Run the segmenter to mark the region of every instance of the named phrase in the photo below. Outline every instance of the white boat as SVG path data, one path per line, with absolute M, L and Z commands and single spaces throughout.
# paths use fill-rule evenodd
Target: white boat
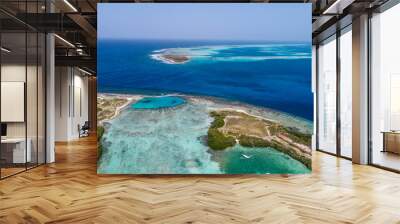
M 247 159 L 251 158 L 253 156 L 247 156 L 249 155 L 242 154 L 243 157 Z

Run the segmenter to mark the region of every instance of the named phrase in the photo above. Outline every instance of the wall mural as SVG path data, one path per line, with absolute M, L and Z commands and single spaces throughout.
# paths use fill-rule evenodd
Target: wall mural
M 303 174 L 311 172 L 311 139 L 313 128 L 313 98 L 311 87 L 311 4 L 227 4 L 115 4 L 99 4 L 98 26 L 98 174 Z

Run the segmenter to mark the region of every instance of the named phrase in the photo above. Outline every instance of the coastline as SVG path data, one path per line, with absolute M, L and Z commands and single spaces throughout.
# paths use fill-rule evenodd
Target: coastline
M 111 117 L 98 121 L 99 126 L 100 125 L 102 125 L 106 122 L 108 122 L 115 118 L 128 106 L 132 103 L 138 100 L 137 98 L 130 95 L 122 94 L 101 93 L 100 93 L 98 93 L 97 98 L 103 98 L 101 99 L 113 97 L 118 98 L 122 98 L 128 101 L 123 104 L 123 105 L 116 107 L 114 113 Z
M 245 147 L 252 148 L 257 147 L 274 148 L 274 149 L 284 153 L 299 161 L 311 169 L 311 136 L 281 125 L 279 122 L 272 121 L 235 110 L 221 110 L 217 111 L 212 111 L 210 114 L 214 119 L 208 130 L 208 146 L 215 150 L 224 150 L 239 144 Z
M 199 101 L 202 103 L 207 102 L 212 110 L 229 110 L 241 112 L 245 113 L 251 116 L 257 117 L 262 119 L 280 123 L 285 126 L 294 127 L 298 128 L 303 131 L 307 133 L 312 133 L 313 129 L 313 125 L 311 121 L 299 116 L 280 111 L 274 109 L 242 102 L 236 100 L 226 99 L 217 97 L 209 96 L 197 95 L 175 94 L 171 94 L 174 95 L 181 96 L 189 99 L 194 102 Z
M 229 153 L 238 146 L 242 146 L 248 153 L 252 153 L 259 148 L 271 148 L 284 154 L 301 163 L 310 170 L 311 168 L 311 147 L 303 142 L 301 142 L 286 129 L 292 127 L 297 128 L 302 122 L 293 118 L 295 122 L 289 126 L 283 125 L 281 121 L 282 117 L 276 115 L 278 111 L 271 111 L 263 108 L 255 110 L 256 107 L 211 97 L 205 97 L 180 94 L 165 94 L 165 95 L 150 96 L 154 98 L 160 97 L 173 96 L 185 98 L 186 102 L 190 107 L 195 106 L 199 106 L 203 108 L 202 112 L 198 112 L 201 116 L 211 113 L 223 113 L 228 114 L 222 126 L 216 128 L 222 135 L 215 132 L 216 141 L 224 141 L 223 138 L 234 138 L 236 143 L 232 147 L 216 149 L 211 146 L 210 140 L 206 140 L 205 145 L 209 148 L 211 156 L 218 154 L 222 151 Z M 108 122 L 118 117 L 124 109 L 129 109 L 132 104 L 139 101 L 144 98 L 150 95 L 138 94 L 98 93 L 98 98 L 108 99 L 111 103 L 113 99 L 123 99 L 127 101 L 116 107 L 109 106 L 108 109 L 113 108 L 114 112 L 105 119 L 99 121 L 99 126 L 104 126 Z M 175 107 L 168 109 L 157 110 L 163 113 L 174 113 Z M 133 110 L 128 112 L 138 111 L 138 113 L 147 113 L 147 109 L 143 110 Z M 265 135 L 253 134 L 258 132 L 264 130 Z M 207 124 L 209 132 L 213 124 Z M 279 132 L 274 131 L 276 127 L 280 127 Z M 153 113 L 155 109 L 150 109 L 149 113 Z M 125 122 L 118 119 L 117 123 Z M 162 118 L 164 123 L 169 121 Z M 208 134 L 207 139 L 210 139 L 210 134 Z M 246 120 L 246 116 L 252 117 Z M 136 119 L 142 120 L 141 116 Z M 261 128 L 262 124 L 267 125 Z M 266 113 L 271 116 L 265 116 Z M 260 113 L 260 109 L 264 114 Z M 230 126 L 226 126 L 229 122 Z
M 127 99 L 131 99 L 129 103 L 119 109 L 118 114 L 111 119 L 107 119 L 107 121 L 111 120 L 118 116 L 120 112 L 126 108 L 130 104 L 145 97 L 155 97 L 176 96 L 186 98 L 190 102 L 205 104 L 210 107 L 210 110 L 229 110 L 241 112 L 245 113 L 249 115 L 274 122 L 277 122 L 285 126 L 290 127 L 294 127 L 306 133 L 312 134 L 313 130 L 313 126 L 312 121 L 306 119 L 302 117 L 291 114 L 273 109 L 261 106 L 254 105 L 234 100 L 211 96 L 199 95 L 180 93 L 169 93 L 165 94 L 157 93 L 115 93 L 99 92 L 97 97 L 117 97 Z
M 311 94 L 303 92 L 308 91 L 308 70 L 308 48 L 294 48 L 272 44 L 251 45 L 247 44 L 208 43 L 161 43 L 157 42 L 139 43 L 117 44 L 111 46 L 129 52 L 120 63 L 107 62 L 108 56 L 114 54 L 116 58 L 124 54 L 113 51 L 108 52 L 101 69 L 104 74 L 99 81 L 99 96 L 118 97 L 122 99 L 118 105 L 111 99 L 101 115 L 105 133 L 101 140 L 103 144 L 104 154 L 99 163 L 99 172 L 129 173 L 169 173 L 190 174 L 201 173 L 205 174 L 218 173 L 234 174 L 239 173 L 256 173 L 261 174 L 272 173 L 287 174 L 308 173 L 311 168 L 311 161 L 305 164 L 301 153 L 310 153 L 305 157 L 311 158 L 310 136 L 313 132 Z M 173 96 L 184 99 L 185 103 L 174 106 L 175 101 L 153 98 Z M 297 62 L 296 75 L 289 66 L 289 59 L 302 59 Z M 218 148 L 218 144 L 227 139 L 231 145 L 233 137 L 235 145 Z M 212 113 L 223 114 L 224 110 L 227 114 L 222 121 L 213 118 Z M 217 147 L 213 147 L 210 136 L 215 138 Z M 224 126 L 212 126 L 212 122 L 222 124 Z M 241 62 L 252 62 L 251 67 Z M 232 171 L 236 167 L 240 172 Z M 277 64 L 273 59 L 280 60 Z

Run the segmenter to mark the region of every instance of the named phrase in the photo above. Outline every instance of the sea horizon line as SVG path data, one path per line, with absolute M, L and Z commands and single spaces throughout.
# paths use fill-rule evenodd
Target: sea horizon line
M 146 39 L 126 38 L 98 38 L 98 42 L 105 41 L 141 41 L 145 42 L 160 41 L 168 42 L 183 41 L 189 42 L 194 41 L 192 42 L 197 41 L 202 42 L 200 41 L 207 42 L 233 42 L 244 43 L 248 42 L 255 43 L 283 43 L 304 44 L 312 44 L 312 42 L 310 41 L 304 41 L 284 40 L 255 40 L 257 39 L 251 40 L 245 40 L 225 39 L 157 39 Z

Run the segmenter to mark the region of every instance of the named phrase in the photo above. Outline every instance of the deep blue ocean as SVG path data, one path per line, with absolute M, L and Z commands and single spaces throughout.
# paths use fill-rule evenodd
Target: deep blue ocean
M 150 57 L 155 51 L 168 48 L 189 48 L 207 46 L 242 45 L 285 44 L 288 43 L 248 43 L 229 41 L 157 41 L 123 40 L 98 40 L 98 92 L 107 93 L 144 93 L 149 94 L 172 93 L 180 93 L 218 97 L 282 111 L 294 115 L 299 116 L 311 121 L 313 117 L 313 99 L 311 89 L 311 44 L 280 46 L 278 51 L 260 51 L 260 47 L 233 48 L 219 49 L 216 59 L 212 57 L 201 60 L 194 60 L 184 64 L 167 64 Z M 309 55 L 309 57 L 285 58 L 285 53 L 293 55 Z M 258 57 L 275 58 L 272 60 L 250 60 Z

